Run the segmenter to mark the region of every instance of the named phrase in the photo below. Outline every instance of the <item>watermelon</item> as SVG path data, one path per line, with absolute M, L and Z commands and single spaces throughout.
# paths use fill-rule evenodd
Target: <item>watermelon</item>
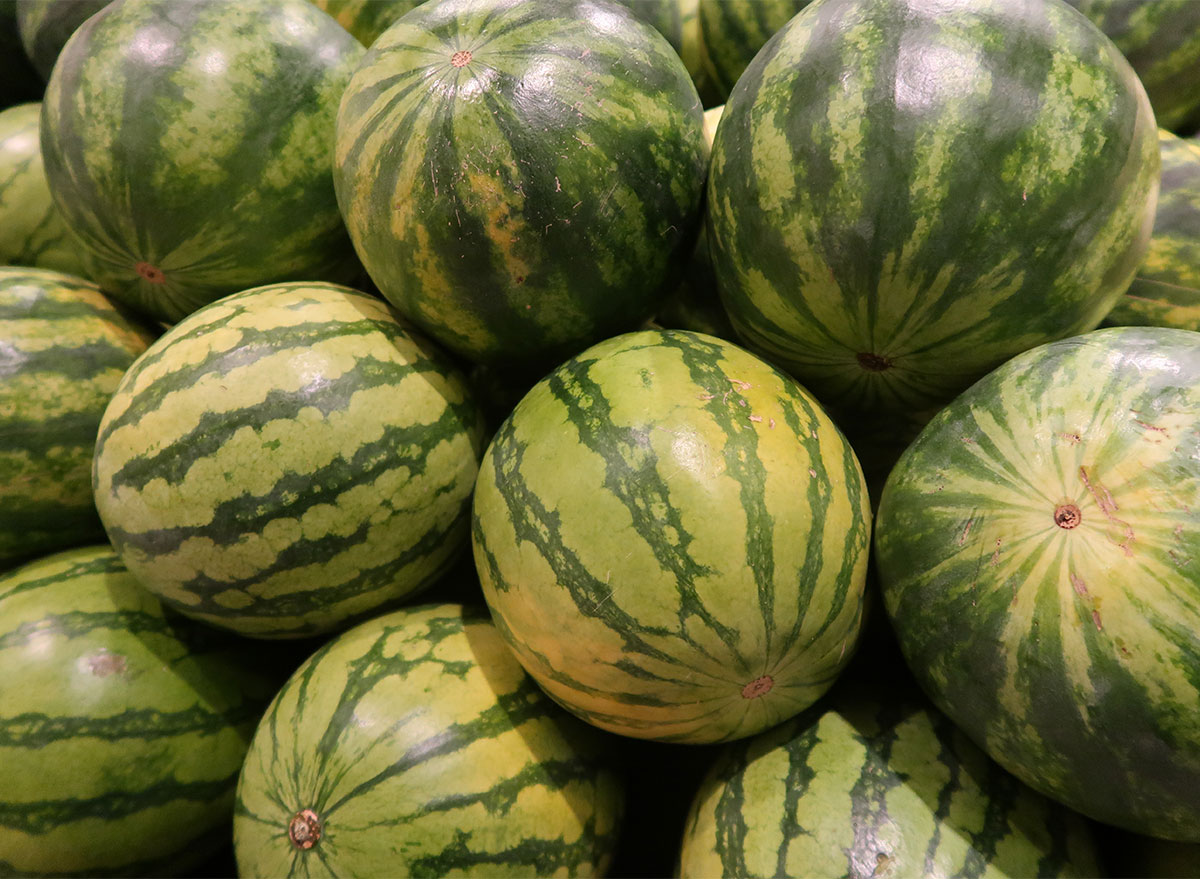
M 384 302 L 347 288 L 314 282 L 271 285 L 226 297 L 178 323 L 136 361 L 125 375 L 100 423 L 93 468 L 96 505 L 113 546 L 142 583 L 184 614 L 248 635 L 274 638 L 307 636 L 334 630 L 428 585 L 467 547 L 470 497 L 482 448 L 482 419 L 462 377 L 429 342 L 409 333 Z
M 1200 331 L 1200 144 L 1180 138 L 1165 130 L 1160 130 L 1161 179 L 1154 226 L 1148 252 L 1127 292 L 1105 319 L 1107 325 L 1155 325 Z
M 909 0 L 817 0 L 792 19 L 755 58 L 728 101 L 713 147 L 708 197 L 710 252 L 723 302 L 742 341 L 791 372 L 847 423 L 861 416 L 936 409 L 1000 362 L 1036 344 L 1095 328 L 1125 292 L 1145 252 L 1153 222 L 1159 167 L 1155 122 L 1145 93 L 1127 62 L 1091 23 L 1058 0 L 987 0 L 949 5 Z
M 9 1 L 0 3 L 0 109 L 21 103 L 41 101 L 44 85 L 23 50 L 18 29 L 16 3 Z
M 78 255 L 78 244 L 70 234 L 50 195 L 43 168 L 39 135 L 40 103 L 27 103 L 0 110 L 0 264 L 47 268 L 80 276 L 86 269 Z
M 702 54 L 701 67 L 712 86 L 716 103 L 723 103 L 729 96 L 741 75 L 766 42 L 812 0 L 699 0 L 700 45 Z
M 409 10 L 420 4 L 421 0 L 310 0 L 318 7 L 331 16 L 357 39 L 363 45 L 369 47 L 389 27 Z
M 535 365 L 542 371 L 599 339 L 638 327 L 677 280 L 698 232 L 705 163 L 700 102 L 683 64 L 663 37 L 624 8 L 607 0 L 439 0 L 416 8 L 377 40 L 350 81 L 338 113 L 335 180 L 339 204 L 358 253 L 373 281 L 399 311 L 452 351 L 475 362 Z
M 274 688 L 245 650 L 169 611 L 136 583 L 108 546 L 76 548 L 32 562 L 0 578 L 0 778 L 0 876 L 166 875 L 184 872 L 220 845 L 232 816 L 237 777 L 253 729 Z
M 284 280 L 348 280 L 358 268 L 338 213 L 330 170 L 335 107 L 363 48 L 342 28 L 306 0 L 253 0 L 249 2 L 150 0 L 116 0 L 87 20 L 68 41 L 48 83 L 42 118 L 42 148 L 51 193 L 71 229 L 82 238 L 89 275 L 117 299 L 159 320 L 173 322 L 219 297 L 257 285 Z
M 903 455 L 884 487 L 877 514 L 876 559 L 885 605 L 909 665 L 938 705 L 998 762 L 1034 788 L 1099 821 L 1158 837 L 1200 842 L 1200 571 L 1200 333 L 1168 328 L 1122 326 L 1036 347 L 995 370 L 939 412 Z
M 483 458 L 474 499 L 473 543 L 477 570 L 492 614 L 525 668 L 555 700 L 597 727 L 632 737 L 700 743 L 747 737 L 798 713 L 828 688 L 852 654 L 861 622 L 870 523 L 862 474 L 850 447 L 812 397 L 790 378 L 735 345 L 698 333 L 660 330 L 625 334 L 594 346 L 551 372 L 526 395 L 498 431 Z
M 807 879 L 906 879 L 910 877 L 1093 877 L 1101 874 L 1087 821 L 1030 790 L 990 760 L 947 719 L 906 688 L 839 685 L 835 698 L 760 736 L 728 746 L 699 786 L 684 832 L 677 876 L 800 877 Z
M 95 439 L 101 417 L 125 371 L 153 340 L 153 332 L 118 310 L 94 285 L 81 279 L 48 270 L 0 266 L 0 568 L 21 559 L 104 539 L 92 498 L 90 475 Z
M 67 41 L 77 28 L 93 14 L 105 6 L 111 0 L 17 0 L 17 17 L 18 31 L 24 51 L 41 77 L 48 80 L 59 53 Z
M 612 855 L 621 812 L 622 786 L 606 765 L 602 741 L 546 699 L 513 658 L 481 606 L 426 605 L 375 618 L 335 638 L 309 659 L 277 694 L 253 738 L 238 787 L 233 835 L 240 877 L 325 876 L 581 876 L 602 874 Z
M 1200 5 L 1191 0 L 1066 0 L 1101 29 L 1127 58 L 1146 89 L 1159 126 L 1189 134 L 1200 122 Z

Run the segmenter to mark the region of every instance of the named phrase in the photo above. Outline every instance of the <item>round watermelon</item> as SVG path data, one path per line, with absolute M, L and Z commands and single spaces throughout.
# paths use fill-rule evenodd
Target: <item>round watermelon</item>
M 1149 835 L 1200 842 L 1200 477 L 1200 334 L 1175 328 L 1110 328 L 1035 348 L 996 369 L 941 411 L 902 456 L 885 485 L 876 520 L 876 560 L 885 604 L 909 664 L 937 704 L 998 762 L 1030 785 L 1097 820 Z
M 861 623 L 870 524 L 862 472 L 848 444 L 810 395 L 787 376 L 731 343 L 700 334 L 660 330 L 626 334 L 595 345 L 550 373 L 525 396 L 495 435 L 484 458 L 475 491 L 473 539 L 477 570 L 494 617 L 524 666 L 555 700 L 598 727 L 633 737 L 700 743 L 750 736 L 799 712 L 826 690 L 852 655 Z
M 338 114 L 335 177 L 338 201 L 355 247 L 373 281 L 398 310 L 451 350 L 476 362 L 553 365 L 597 340 L 639 326 L 678 279 L 699 225 L 705 163 L 700 100 L 683 64 L 662 35 L 610 0 L 441 0 L 421 5 L 378 38 L 349 83 Z
M 858 416 L 936 409 L 989 370 L 1031 346 L 1095 328 L 1124 292 L 1144 255 L 1153 222 L 1159 162 L 1153 113 L 1134 71 L 1093 24 L 1058 0 L 990 0 L 949 4 L 909 0 L 817 0 L 792 19 L 758 54 L 731 95 L 715 139 L 708 193 L 710 250 L 722 298 L 740 337 L 752 348 L 787 369 L 849 424 Z
M 153 340 L 153 332 L 117 309 L 94 285 L 76 277 L 39 269 L 0 266 L 0 568 L 16 560 L 104 539 L 91 492 L 91 465 L 99 421 L 126 370 Z
M 0 852 L 0 874 L 8 876 L 158 876 L 183 874 L 217 849 L 228 835 L 237 778 L 252 731 L 274 688 L 271 678 L 256 671 L 263 663 L 227 639 L 170 612 L 138 585 L 109 547 L 85 547 L 43 558 L 0 577 Z
M 403 610 L 368 621 L 327 643 L 297 671 L 273 701 L 252 740 L 239 783 L 233 834 L 239 875 L 245 877 L 324 876 L 602 876 L 615 846 L 624 795 L 619 780 L 608 767 L 603 740 L 548 701 L 514 659 L 482 608 L 436 605 Z
M 949 879 L 953 877 L 1093 877 L 1102 875 L 1087 821 L 1030 790 L 988 758 L 960 731 L 909 688 L 889 686 L 839 686 L 835 698 L 762 735 L 727 747 L 702 783 L 694 799 L 683 836 L 678 877 L 802 877 L 806 879 Z
M 1153 231 L 1148 251 L 1130 287 L 1104 321 L 1109 325 L 1153 325 L 1200 331 L 1200 144 L 1178 137 L 1160 128 L 1161 179 Z
M 51 197 L 43 168 L 39 134 L 41 105 L 37 103 L 26 103 L 0 111 L 0 264 L 45 268 L 81 276 L 86 270 L 78 254 L 79 244 L 69 232 Z
M 54 65 L 64 45 L 77 28 L 88 18 L 108 4 L 109 0 L 16 0 L 18 32 L 25 52 L 42 78 L 48 80 Z
M 337 208 L 330 170 L 337 101 L 364 49 L 340 26 L 306 0 L 239 1 L 114 0 L 80 26 L 63 49 L 47 87 L 42 120 L 42 147 L 50 191 L 72 230 L 82 238 L 89 275 L 116 298 L 159 320 L 171 322 L 220 297 L 257 285 L 283 280 L 349 280 L 358 269 Z
M 96 443 L 93 476 L 96 505 L 113 546 L 143 584 L 185 614 L 255 637 L 298 637 L 330 631 L 427 586 L 467 547 L 470 496 L 482 447 L 482 419 L 463 378 L 430 343 L 409 333 L 383 301 L 347 288 L 313 282 L 270 285 L 224 298 L 178 323 L 130 367 L 104 414 Z

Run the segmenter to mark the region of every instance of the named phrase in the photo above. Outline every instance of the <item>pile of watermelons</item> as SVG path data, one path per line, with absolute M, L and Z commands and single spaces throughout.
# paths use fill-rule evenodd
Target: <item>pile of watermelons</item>
M 1191 0 L 261 0 L 2 0 L 0 33 L 0 876 L 780 876 L 813 877 L 1200 875 L 1200 142 L 1200 4 Z

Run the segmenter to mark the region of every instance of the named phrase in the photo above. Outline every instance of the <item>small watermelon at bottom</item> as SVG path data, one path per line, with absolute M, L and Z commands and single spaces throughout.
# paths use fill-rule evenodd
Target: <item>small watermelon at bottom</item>
M 278 683 L 236 640 L 173 614 L 139 586 L 107 545 L 69 550 L 30 563 L 0 578 L 0 835 L 0 876 L 175 875 L 203 860 L 227 839 L 237 778 L 252 731 Z
M 447 604 L 409 608 L 370 620 L 330 641 L 301 666 L 274 699 L 255 734 L 239 782 L 233 833 L 239 874 L 244 877 L 325 876 L 600 876 L 612 857 L 623 806 L 623 787 L 606 762 L 602 737 L 555 706 L 523 672 L 482 608 Z
M 683 837 L 678 875 L 686 879 L 722 876 L 821 879 L 900 879 L 956 877 L 1091 877 L 1101 875 L 1088 821 L 1032 791 L 993 762 L 944 716 L 925 703 L 916 688 L 865 686 L 856 681 L 854 686 L 839 685 L 831 700 L 763 735 L 729 746 L 709 772 L 694 800 Z

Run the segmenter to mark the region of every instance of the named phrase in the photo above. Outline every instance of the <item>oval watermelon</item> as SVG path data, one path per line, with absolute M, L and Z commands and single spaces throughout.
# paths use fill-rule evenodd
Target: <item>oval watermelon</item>
M 319 876 L 582 876 L 603 874 L 614 848 L 622 805 L 622 787 L 606 764 L 600 739 L 545 698 L 516 662 L 482 609 L 442 604 L 403 610 L 365 622 L 328 643 L 297 671 L 273 701 L 253 739 L 238 786 L 234 836 L 239 875 L 247 877 Z
M 236 782 L 251 733 L 275 685 L 255 670 L 262 664 L 238 646 L 170 612 L 136 583 L 108 546 L 71 550 L 33 562 L 0 578 L 0 796 L 0 875 L 19 876 L 176 875 L 195 865 L 221 844 L 232 816 Z
M 185 614 L 252 636 L 297 637 L 329 631 L 430 584 L 467 544 L 470 496 L 482 447 L 482 419 L 463 378 L 432 345 L 408 332 L 384 302 L 336 285 L 291 283 L 252 289 L 206 306 L 172 328 L 128 370 L 100 423 L 93 472 L 96 506 L 114 548 L 144 585 Z
M 306 0 L 255 0 L 251 2 L 148 0 L 116 0 L 87 20 L 71 37 L 54 68 L 43 105 L 42 148 L 51 193 L 70 227 L 84 242 L 89 276 L 122 302 L 170 323 L 212 300 L 253 286 L 281 280 L 349 280 L 358 269 L 337 208 L 330 171 L 334 119 L 338 100 L 364 49 L 342 28 Z
M 664 37 L 609 0 L 441 0 L 414 9 L 376 41 L 350 82 L 338 113 L 335 176 L 338 200 L 356 248 L 372 280 L 398 310 L 451 350 L 474 361 L 555 364 L 594 341 L 637 326 L 649 317 L 680 271 L 698 231 L 705 159 L 700 102 L 685 68 Z
M 1092 877 L 1102 875 L 1088 824 L 1081 817 L 1036 794 L 985 756 L 967 737 L 907 686 L 840 685 L 832 701 L 753 739 L 729 746 L 707 775 L 693 801 L 681 847 L 679 877 L 802 877 L 806 879 L 949 879 L 953 877 Z
M 0 111 L 0 264 L 44 268 L 82 276 L 86 269 L 78 254 L 79 244 L 70 233 L 50 194 L 43 167 L 39 135 L 41 104 L 27 103 Z
M 936 703 L 998 762 L 1033 787 L 1100 821 L 1157 836 L 1200 842 L 1200 570 L 1200 333 L 1164 328 L 1112 328 L 1032 349 L 995 370 L 939 413 L 902 457 L 886 483 L 877 513 L 876 557 L 886 607 L 908 662 Z
M 787 376 L 729 342 L 684 331 L 647 331 L 611 338 L 570 360 L 533 387 L 498 431 L 484 457 L 475 492 L 473 540 L 477 569 L 494 617 L 525 668 L 563 706 L 603 729 L 635 737 L 710 743 L 754 734 L 799 712 L 826 690 L 851 656 L 861 624 L 869 527 L 866 493 L 858 463 L 841 434 L 809 395 Z
M 99 422 L 126 369 L 146 350 L 154 334 L 117 309 L 94 285 L 79 278 L 45 270 L 0 266 L 0 567 L 16 560 L 104 539 L 91 492 L 91 464 Z
M 845 419 L 939 407 L 987 371 L 1028 347 L 1096 327 L 1129 285 L 1146 249 L 1153 220 L 1159 165 L 1153 113 L 1133 70 L 1104 36 L 1077 12 L 1054 0 L 985 0 L 950 5 L 909 0 L 818 0 L 794 17 L 757 56 L 731 95 L 715 139 L 708 193 L 710 249 L 722 297 L 742 340 L 788 370 Z

